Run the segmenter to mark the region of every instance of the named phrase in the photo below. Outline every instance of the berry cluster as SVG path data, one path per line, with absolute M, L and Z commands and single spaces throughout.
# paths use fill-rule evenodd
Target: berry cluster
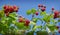
M 46 6 L 39 4 L 38 5 L 39 10 L 41 7 L 41 11 L 44 12 L 46 10 Z
M 29 26 L 30 21 L 27 19 L 26 19 L 21 16 L 20 16 L 18 20 L 20 22 L 24 22 L 25 27 L 26 26 Z
M 54 19 L 57 18 L 59 18 L 60 16 L 60 12 L 58 11 L 53 11 L 55 10 L 53 6 L 51 10 L 54 12 Z M 42 5 L 43 4 L 38 4 L 38 8 L 41 9 L 42 13 L 43 12 L 46 10 L 46 6 Z M 38 15 L 38 12 L 36 12 L 36 15 Z
M 14 12 L 18 12 L 19 7 L 18 9 L 18 7 L 14 5 L 15 6 L 5 5 L 2 7 L 4 8 L 4 12 L 6 15 L 7 16 L 9 15 L 7 14 Z
M 58 11 L 54 11 L 54 18 L 59 18 L 60 14 L 59 16 L 60 12 Z

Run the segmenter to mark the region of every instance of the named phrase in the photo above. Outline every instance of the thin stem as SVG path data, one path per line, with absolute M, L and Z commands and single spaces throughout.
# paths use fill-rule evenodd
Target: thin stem
M 34 17 L 34 13 L 32 16 L 31 22 Z

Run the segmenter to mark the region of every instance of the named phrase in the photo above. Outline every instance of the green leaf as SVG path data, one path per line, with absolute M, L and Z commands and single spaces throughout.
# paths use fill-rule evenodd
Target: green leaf
M 37 28 L 42 28 L 42 26 L 37 26 Z
M 57 21 L 60 22 L 60 19 Z
M 34 35 L 34 31 L 29 31 L 31 32 L 27 32 L 26 35 Z
M 57 27 L 53 24 L 47 24 L 48 28 L 53 32 L 56 28 L 54 27 Z
M 29 25 L 36 25 L 36 23 L 32 21 L 31 20 Z
M 29 15 L 31 14 L 31 10 L 27 10 L 26 14 Z
M 48 35 L 48 32 L 46 31 L 37 31 L 37 35 Z
M 0 10 L 0 17 L 4 17 L 5 15 L 4 16 L 4 11 L 2 10 Z
M 9 16 L 12 20 L 16 20 L 18 18 L 12 15 L 9 15 Z
M 32 14 L 35 14 L 36 10 L 37 9 L 33 8 L 31 10 Z
M 10 13 L 9 15 L 16 16 L 14 17 L 18 16 L 16 12 L 12 12 L 14 13 Z
M 2 17 L 1 19 L 1 23 L 3 23 L 3 25 L 6 21 L 6 17 Z
M 39 18 L 33 18 L 32 21 L 36 23 L 38 19 Z
M 52 17 L 50 15 L 46 14 L 45 16 L 44 14 L 43 20 L 46 22 L 50 22 L 50 20 Z
M 42 15 L 46 15 L 46 12 L 40 12 L 41 17 Z
M 37 27 L 36 25 L 33 29 L 34 32 L 37 28 Z
M 13 19 L 16 19 L 17 15 L 14 11 L 13 13 L 10 13 L 9 16 L 10 17 Z
M 34 32 L 37 28 L 43 28 L 40 26 L 35 26 L 33 29 Z
M 18 29 L 23 29 L 24 27 L 24 23 L 17 23 L 19 22 L 15 23 L 15 25 L 16 25 Z

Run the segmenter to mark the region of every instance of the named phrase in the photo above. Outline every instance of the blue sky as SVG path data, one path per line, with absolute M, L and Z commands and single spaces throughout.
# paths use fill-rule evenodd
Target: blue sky
M 53 7 L 57 10 L 60 10 L 59 7 L 60 9 L 60 4 L 59 6 L 60 0 L 0 0 L 0 10 L 2 6 L 6 4 L 9 5 L 16 5 L 20 7 L 18 8 L 20 8 L 18 13 L 20 16 L 20 14 L 26 18 L 30 19 L 32 18 L 30 18 L 31 16 L 32 15 L 28 16 L 26 14 L 26 10 L 34 8 L 38 9 L 37 5 L 38 7 L 38 4 L 42 4 L 47 6 L 46 10 L 48 14 L 50 12 L 52 7 Z
M 46 11 L 49 12 L 50 12 L 50 11 L 53 6 L 56 10 L 60 10 L 59 7 L 60 9 L 60 4 L 59 6 L 60 0 L 0 0 L 0 7 L 6 4 L 9 5 L 16 5 L 20 7 L 19 11 L 19 15 L 20 14 L 27 18 L 26 11 L 26 10 L 34 8 L 38 9 L 37 5 L 38 7 L 38 4 L 43 4 L 47 6 L 47 7 Z M 23 15 L 23 13 L 24 13 L 24 14 Z M 28 18 L 29 18 L 29 17 L 28 16 Z
M 56 8 L 55 9 L 60 11 L 60 0 L 0 0 L 0 10 L 2 6 L 6 4 L 7 5 L 15 5 L 19 6 L 20 9 L 19 10 L 18 14 L 24 16 L 26 18 L 30 19 L 31 21 L 31 15 L 27 16 L 29 15 L 26 15 L 26 11 L 29 9 L 35 8 L 38 9 L 38 4 L 42 4 L 46 6 L 47 8 L 46 7 L 46 12 L 49 13 L 50 12 L 52 7 Z

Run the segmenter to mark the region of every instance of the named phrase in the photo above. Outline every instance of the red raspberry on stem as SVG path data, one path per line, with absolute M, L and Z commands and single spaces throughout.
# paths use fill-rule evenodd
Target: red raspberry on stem
M 36 12 L 34 13 L 37 15 L 40 13 Z
M 10 13 L 14 12 L 14 10 L 12 6 L 10 6 L 9 11 Z
M 24 22 L 24 20 L 21 16 L 18 20 L 20 21 L 18 22 Z
M 16 9 L 17 7 L 18 6 L 14 5 L 13 8 Z
M 9 8 L 7 8 L 3 11 L 6 13 L 8 13 L 9 12 Z
M 57 31 L 60 33 L 60 30 Z
M 60 13 L 59 11 L 58 18 L 60 18 Z
M 55 8 L 52 8 L 52 12 L 54 9 Z
M 16 9 L 14 9 L 15 12 L 19 12 L 18 11 L 17 7 Z
M 25 26 L 28 26 L 30 22 L 30 21 L 26 19 L 25 22 Z
M 39 5 L 38 3 L 38 7 L 41 7 L 40 3 Z
M 55 11 L 54 14 L 54 18 L 58 18 L 58 16 L 59 12 L 57 11 Z
M 60 13 L 57 11 L 54 12 L 55 16 L 56 15 Z
M 43 12 L 47 9 L 43 7 L 41 9 L 42 13 Z
M 17 12 L 18 12 L 18 8 L 19 9 L 17 6 L 13 6 L 14 11 Z
M 54 19 L 57 18 L 57 15 L 54 15 Z
M 4 9 L 8 8 L 8 5 L 4 5 L 3 7 Z

